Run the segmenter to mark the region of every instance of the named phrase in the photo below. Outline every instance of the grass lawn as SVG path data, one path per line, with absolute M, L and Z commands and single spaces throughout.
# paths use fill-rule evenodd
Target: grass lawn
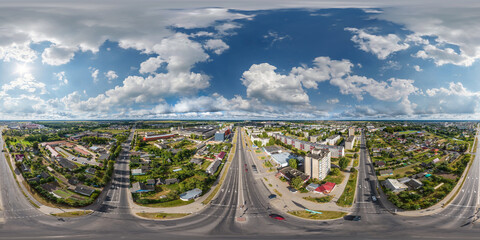
M 274 189 L 274 191 L 278 196 L 282 197 L 282 194 L 276 189 Z
M 56 194 L 61 197 L 65 199 L 71 196 L 72 194 L 59 189 L 54 191 L 52 191 Z
M 415 172 L 414 168 L 418 165 L 420 164 L 418 163 L 417 163 L 404 167 L 395 169 L 393 172 L 393 174 L 394 176 L 398 174 L 398 175 L 402 176 L 406 174 L 407 175 L 412 174 L 416 173 Z
M 322 197 L 303 197 L 303 199 L 317 203 L 326 203 L 330 202 L 333 198 L 333 196 L 326 196 Z
M 178 199 L 176 200 L 165 202 L 149 204 L 140 204 L 138 205 L 149 207 L 174 207 L 187 205 L 194 202 L 194 200 L 187 201 L 183 201 L 183 200 Z
M 322 212 L 322 214 L 316 214 L 308 212 L 304 210 L 300 210 L 302 211 L 288 211 L 289 214 L 299 217 L 308 219 L 317 220 L 322 220 L 335 219 L 340 218 L 346 215 L 348 213 L 343 212 L 333 211 L 319 211 L 317 212 Z
M 265 160 L 263 165 L 267 168 L 269 168 L 273 167 L 273 166 L 271 162 L 267 160 L 266 162 Z
M 51 214 L 52 216 L 61 217 L 77 217 L 87 215 L 93 212 L 94 211 L 88 210 L 84 211 L 77 211 L 67 212 L 55 214 Z
M 355 159 L 353 163 L 353 167 L 358 167 L 359 163 L 358 157 L 357 159 Z
M 398 132 L 399 135 L 402 135 L 415 133 L 418 131 L 415 130 L 408 130 L 410 131 L 406 131 Z
M 356 186 L 357 176 L 358 172 L 354 172 L 356 173 L 351 173 L 349 179 L 345 188 L 344 191 L 340 197 L 337 202 L 337 205 L 343 207 L 348 207 L 352 205 L 354 199 Z
M 327 175 L 327 177 L 322 181 L 328 182 L 332 182 L 336 184 L 341 184 L 343 180 L 345 177 L 346 176 L 342 173 L 339 174 L 341 175 L 335 176 L 331 175 Z
M 189 213 L 136 213 L 137 215 L 145 218 L 156 219 L 175 219 L 184 217 L 190 215 Z

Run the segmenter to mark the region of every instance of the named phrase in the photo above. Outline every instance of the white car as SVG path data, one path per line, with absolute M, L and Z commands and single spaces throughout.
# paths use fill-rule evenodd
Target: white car
M 376 196 L 372 195 L 371 198 L 373 202 L 376 202 L 377 200 Z

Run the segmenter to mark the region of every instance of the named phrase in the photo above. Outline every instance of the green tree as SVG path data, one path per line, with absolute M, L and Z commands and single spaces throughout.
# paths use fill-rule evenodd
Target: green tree
M 329 173 L 333 176 L 339 176 L 340 174 L 340 169 L 336 168 L 335 168 Z
M 298 165 L 298 160 L 294 158 L 291 158 L 289 161 L 289 166 L 294 169 L 297 169 Z
M 342 170 L 345 170 L 346 169 L 348 165 L 350 160 L 349 159 L 345 157 L 341 157 L 339 161 L 339 165 Z
M 267 144 L 267 146 L 270 146 L 275 145 L 275 140 L 272 136 Z
M 291 180 L 290 184 L 293 188 L 297 189 L 301 188 L 303 184 L 303 180 L 300 177 L 296 177 Z

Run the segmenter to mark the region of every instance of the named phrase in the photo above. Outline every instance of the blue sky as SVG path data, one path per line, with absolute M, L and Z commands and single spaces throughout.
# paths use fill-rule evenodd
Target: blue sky
M 480 82 L 478 81 L 480 50 L 480 17 L 478 5 L 458 5 L 435 8 L 422 1 L 417 5 L 387 4 L 383 2 L 372 2 L 366 7 L 357 1 L 345 2 L 338 6 L 326 1 L 307 1 L 298 6 L 281 2 L 261 1 L 257 8 L 234 5 L 217 6 L 207 1 L 191 5 L 182 0 L 174 6 L 153 1 L 144 1 L 136 5 L 126 2 L 113 5 L 111 1 L 86 5 L 53 1 L 43 5 L 33 2 L 21 1 L 15 4 L 0 4 L 0 74 L 1 119 L 477 119 L 479 110 Z

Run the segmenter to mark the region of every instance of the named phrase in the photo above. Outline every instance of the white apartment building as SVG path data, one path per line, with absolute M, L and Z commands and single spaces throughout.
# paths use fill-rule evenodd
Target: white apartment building
M 349 136 L 347 140 L 345 142 L 345 149 L 349 150 L 353 149 L 353 148 L 355 144 L 356 137 L 354 135 L 350 135 L 352 136 Z
M 319 180 L 323 180 L 328 174 L 330 172 L 331 162 L 331 153 L 329 150 L 323 149 L 314 149 L 311 154 L 306 155 L 304 166 L 305 170 L 305 174 L 309 175 L 311 178 L 315 178 Z
M 335 145 L 336 142 L 340 139 L 340 135 L 335 135 L 328 137 L 326 140 L 327 144 L 330 145 Z
M 348 133 L 349 136 L 354 136 L 355 135 L 355 131 L 356 131 L 355 127 L 350 127 L 348 131 L 349 131 L 349 135 Z

